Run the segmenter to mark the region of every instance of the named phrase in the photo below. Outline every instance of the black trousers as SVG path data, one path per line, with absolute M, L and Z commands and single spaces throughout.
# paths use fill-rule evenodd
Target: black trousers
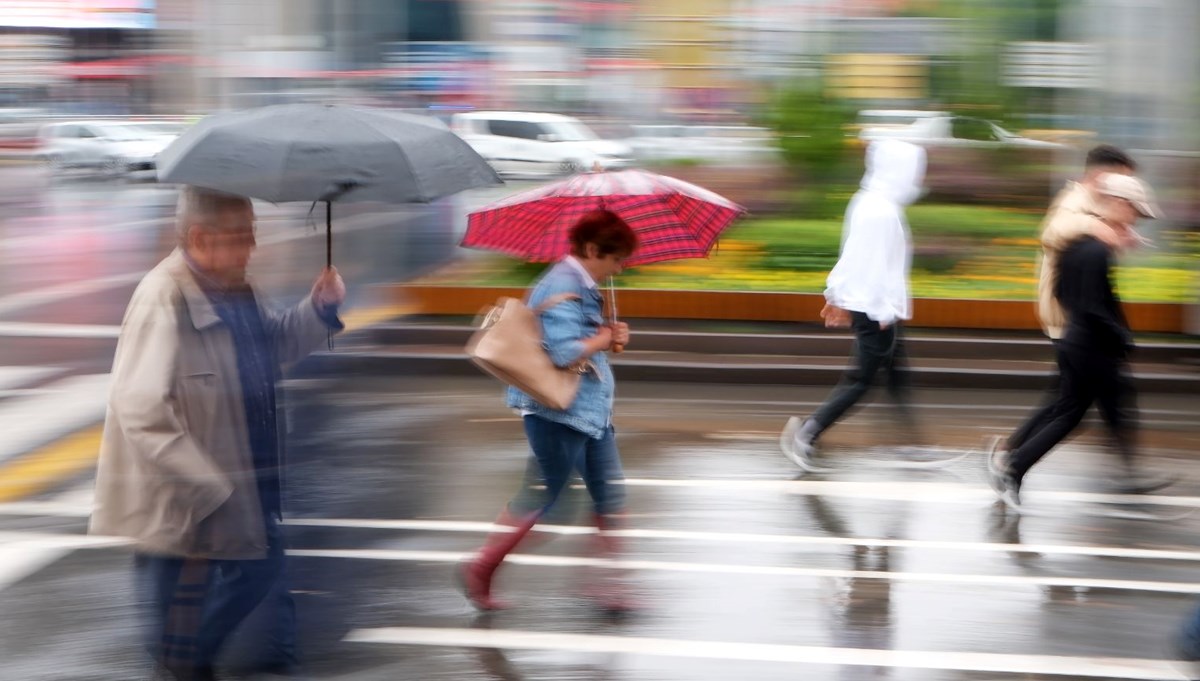
M 1134 462 L 1137 425 L 1136 391 L 1125 359 L 1082 347 L 1060 343 L 1056 347 L 1060 375 L 1058 395 L 1054 402 L 1035 412 L 1010 440 L 1019 442 L 1018 446 L 1010 450 L 1009 471 L 1019 480 L 1047 453 L 1075 430 L 1093 403 L 1098 405 L 1127 470 L 1131 471 Z
M 1052 339 L 1056 364 L 1056 372 L 1052 375 L 1050 383 L 1043 394 L 1042 403 L 1009 437 L 1006 444 L 1006 449 L 1010 451 L 1020 448 L 1029 438 L 1032 434 L 1038 431 L 1055 418 L 1059 399 L 1061 379 L 1063 373 L 1062 358 L 1060 351 L 1060 341 Z
M 830 427 L 863 398 L 871 388 L 878 372 L 882 369 L 887 373 L 887 390 L 898 408 L 901 422 L 910 428 L 915 424 L 909 406 L 910 382 L 908 362 L 901 323 L 897 322 L 882 330 L 879 323 L 871 320 L 864 313 L 851 312 L 852 328 L 856 337 L 850 364 L 832 393 L 813 415 L 812 419 L 822 431 Z

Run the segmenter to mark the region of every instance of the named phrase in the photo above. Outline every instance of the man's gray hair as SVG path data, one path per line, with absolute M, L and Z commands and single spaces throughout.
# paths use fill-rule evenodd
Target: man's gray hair
M 217 229 L 219 215 L 225 211 L 250 206 L 250 200 L 245 197 L 188 185 L 180 188 L 176 211 L 176 225 L 178 241 L 181 246 L 186 246 L 190 230 L 194 228 L 205 230 Z

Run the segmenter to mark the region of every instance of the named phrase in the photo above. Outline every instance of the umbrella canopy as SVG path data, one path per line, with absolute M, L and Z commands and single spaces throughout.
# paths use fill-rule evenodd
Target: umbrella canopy
M 639 248 L 627 261 L 628 266 L 678 259 L 707 256 L 722 231 L 746 211 L 742 207 L 708 190 L 680 180 L 639 170 L 582 174 L 501 200 L 470 214 L 462 246 L 495 251 L 534 262 L 547 262 L 560 259 L 570 252 L 569 231 L 584 214 L 597 209 L 607 209 L 619 215 L 639 236 Z
M 278 203 L 292 201 L 370 200 L 396 203 L 427 202 L 471 188 L 503 183 L 493 170 L 469 145 L 434 118 L 373 109 L 319 104 L 287 104 L 213 115 L 201 120 L 160 153 L 156 160 L 160 182 L 188 184 Z

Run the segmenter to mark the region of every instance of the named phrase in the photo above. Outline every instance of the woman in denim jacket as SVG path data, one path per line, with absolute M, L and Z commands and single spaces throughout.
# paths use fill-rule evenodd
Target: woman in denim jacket
M 626 323 L 606 324 L 603 315 L 603 301 L 596 282 L 621 272 L 623 262 L 637 247 L 637 237 L 630 227 L 614 213 L 601 210 L 586 215 L 570 230 L 571 254 L 552 267 L 535 285 L 526 302 L 535 309 L 551 298 L 565 294 L 573 296 L 540 313 L 544 345 L 553 362 L 560 367 L 588 365 L 574 402 L 565 411 L 546 407 L 513 387 L 507 390 L 507 405 L 521 412 L 544 495 L 517 494 L 495 523 L 505 529 L 492 534 L 473 559 L 459 568 L 466 597 L 480 610 L 494 610 L 503 607 L 491 594 L 492 577 L 506 556 L 524 540 L 540 517 L 554 505 L 575 469 L 579 472 L 592 499 L 599 531 L 597 544 L 605 557 L 615 556 L 618 548 L 611 531 L 624 505 L 624 479 L 612 425 L 614 381 L 606 353 L 613 345 L 625 345 L 630 337 Z M 617 582 L 596 584 L 592 594 L 606 610 L 629 610 L 629 605 Z

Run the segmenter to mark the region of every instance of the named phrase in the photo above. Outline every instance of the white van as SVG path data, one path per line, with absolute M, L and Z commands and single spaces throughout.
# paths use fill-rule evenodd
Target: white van
M 453 114 L 449 127 L 492 165 L 499 174 L 513 176 L 569 174 L 598 167 L 604 171 L 633 166 L 632 151 L 628 144 L 602 139 L 578 119 L 555 114 L 516 112 L 469 112 Z

